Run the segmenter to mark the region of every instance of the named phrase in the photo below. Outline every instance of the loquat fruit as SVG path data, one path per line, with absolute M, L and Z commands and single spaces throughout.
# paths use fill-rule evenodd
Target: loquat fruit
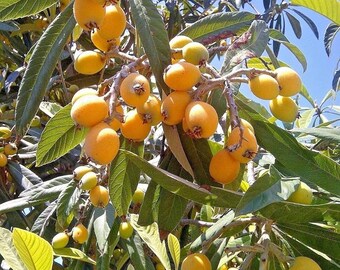
M 280 95 L 282 96 L 289 97 L 295 95 L 300 92 L 302 86 L 302 82 L 300 77 L 297 72 L 292 69 L 288 67 L 280 67 L 275 70 L 277 74 L 276 79 L 280 87 Z
M 115 130 L 116 131 L 117 131 L 121 128 L 122 122 L 116 117 L 114 117 L 109 124 L 111 128 Z M 122 116 L 124 115 L 124 111 L 122 106 L 121 105 L 120 103 L 119 105 L 115 107 L 117 113 L 118 113 Z
M 98 178 L 96 174 L 92 171 L 88 171 L 90 172 L 85 173 L 80 180 L 80 188 L 83 190 L 90 190 L 94 188 L 97 184 L 98 182 Z
M 290 268 L 288 269 L 291 270 L 322 270 L 320 266 L 313 260 L 310 258 L 303 256 L 299 256 L 295 258 L 294 262 Z
M 102 208 L 106 207 L 109 202 L 110 198 L 109 197 L 109 193 L 108 189 L 103 186 L 99 185 L 97 185 L 97 186 L 90 190 L 90 200 L 92 204 L 96 207 L 102 207 Z
M 143 191 L 141 189 L 137 188 L 134 193 L 132 197 L 132 202 L 135 204 L 140 204 L 144 201 L 144 197 L 145 195 Z
M 95 29 L 95 30 L 91 32 L 91 40 L 95 47 L 100 50 L 104 52 L 106 52 L 110 50 L 113 46 L 119 46 L 120 44 L 120 39 L 119 37 L 108 40 L 99 35 L 98 29 Z
M 278 97 L 274 99 L 269 102 L 269 107 L 272 114 L 278 119 L 285 122 L 291 122 L 295 121 L 298 115 L 298 107 L 292 98 L 288 97 L 278 96 Z
M 82 244 L 86 242 L 89 234 L 87 229 L 83 224 L 79 223 L 79 224 L 74 227 L 73 226 L 72 233 L 72 237 L 74 241 L 80 244 Z
M 69 235 L 66 233 L 64 232 L 62 232 L 55 235 L 52 240 L 52 247 L 56 249 L 60 249 L 66 247 L 69 241 Z
M 81 165 L 83 166 L 80 166 L 74 169 L 73 174 L 73 176 L 76 181 L 80 181 L 81 178 L 87 173 L 93 171 L 93 168 L 89 166 L 85 165 Z
M 175 125 L 180 123 L 185 115 L 185 110 L 188 105 L 191 101 L 191 97 L 189 93 L 187 92 L 181 92 L 175 91 L 171 93 L 163 100 L 161 107 L 162 120 L 164 124 L 171 125 Z
M 288 201 L 297 203 L 309 205 L 312 203 L 313 199 L 313 193 L 311 189 L 308 185 L 301 181 L 297 189 L 292 193 L 288 199 Z
M 147 122 L 144 121 L 142 116 L 138 113 L 136 109 L 134 109 L 129 111 L 126 115 L 124 123 L 122 123 L 121 130 L 122 135 L 126 138 L 134 141 L 138 142 L 142 141 L 147 137 L 151 130 L 151 124 Z
M 72 105 L 80 98 L 84 96 L 91 95 L 97 96 L 98 94 L 99 93 L 95 90 L 91 88 L 85 88 L 81 89 L 74 94 L 72 98 L 71 103 Z
M 186 36 L 182 35 L 179 35 L 172 38 L 169 43 L 171 49 L 181 49 L 186 45 L 189 43 L 193 42 L 194 41 L 190 38 Z M 174 59 L 178 59 L 178 60 L 183 58 L 183 56 L 182 52 L 175 52 L 177 53 L 172 53 L 172 58 Z
M 16 144 L 14 143 L 9 143 L 4 146 L 4 151 L 5 155 L 14 155 L 16 154 L 18 150 Z
M 89 31 L 95 28 L 99 28 L 97 27 L 103 22 L 106 11 L 104 7 L 99 3 L 95 0 L 75 0 L 74 2 L 73 11 L 75 19 L 80 26 L 85 30 Z
M 150 86 L 149 82 L 146 77 L 138 73 L 130 73 L 122 82 L 120 86 L 120 94 L 124 101 L 129 105 L 135 107 L 143 105 L 147 100 L 150 94 Z
M 4 153 L 0 153 L 0 167 L 5 167 L 7 165 L 8 161 L 7 157 Z
M 198 42 L 190 42 L 183 47 L 182 50 L 183 57 L 186 61 L 195 65 L 203 65 L 209 58 L 209 53 L 206 47 L 202 44 Z
M 259 74 L 249 80 L 249 85 L 250 89 L 255 96 L 261 99 L 266 100 L 270 100 L 276 98 L 279 94 L 280 90 L 278 82 L 272 76 L 265 74 Z
M 183 260 L 181 270 L 192 270 L 196 269 L 205 270 L 211 270 L 212 268 L 211 264 L 207 256 L 203 254 L 199 253 L 194 253 L 189 255 Z
M 103 20 L 99 26 L 98 28 L 98 32 L 101 37 L 108 41 L 109 41 L 115 38 L 119 38 L 121 36 L 125 29 L 126 25 L 126 18 L 125 14 L 123 10 L 119 5 L 120 4 L 116 4 L 114 5 L 110 5 L 105 7 L 106 11 L 106 13 Z
M 1 126 L 0 129 L 0 139 L 4 139 L 3 140 L 7 139 L 11 137 L 11 131 L 8 127 L 4 126 Z
M 120 237 L 124 239 L 127 239 L 131 237 L 133 233 L 133 228 L 129 221 L 124 221 L 120 223 L 119 232 Z
M 138 113 L 142 115 L 143 115 L 144 120 L 150 122 L 152 126 L 156 126 L 158 124 L 162 121 L 161 106 L 161 100 L 154 95 L 152 93 L 148 98 L 146 102 L 136 108 Z
M 103 69 L 106 63 L 106 60 L 105 55 L 99 52 L 93 51 L 82 51 L 76 58 L 74 62 L 74 68 L 78 73 L 86 75 L 92 75 L 97 73 Z M 88 0 L 91 1 L 93 0 Z
M 240 118 L 240 122 L 241 126 L 242 126 L 249 129 L 254 133 L 255 133 L 253 126 L 246 120 L 242 118 Z M 231 126 L 231 124 L 228 129 L 228 135 L 230 134 L 232 129 Z

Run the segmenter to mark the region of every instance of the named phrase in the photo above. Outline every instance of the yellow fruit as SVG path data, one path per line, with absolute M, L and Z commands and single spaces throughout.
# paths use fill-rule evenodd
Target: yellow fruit
M 228 270 L 228 266 L 225 264 L 223 265 L 218 269 L 221 270 Z
M 0 128 L 0 139 L 7 139 L 11 137 L 11 131 L 8 127 L 2 126 Z
M 108 106 L 104 99 L 100 97 L 93 95 L 88 95 L 80 98 L 73 105 L 71 109 L 71 118 L 78 124 L 85 127 L 90 127 L 95 125 L 103 121 L 107 117 L 108 113 Z
M 8 161 L 7 156 L 5 154 L 1 153 L 0 154 L 0 167 L 5 167 L 7 165 Z
M 322 270 L 320 266 L 313 260 L 307 257 L 301 256 L 297 257 L 296 257 L 293 264 L 289 269 L 290 270 Z
M 287 97 L 292 96 L 300 92 L 302 85 L 301 79 L 300 78 L 297 72 L 296 72 L 292 69 L 288 67 L 281 67 L 275 70 L 277 74 L 276 79 L 280 87 L 280 95 L 283 96 Z
M 211 270 L 212 268 L 211 264 L 209 260 L 206 256 L 206 255 L 199 253 L 194 253 L 189 255 L 183 260 L 181 270 L 205 270 Z
M 182 35 L 178 35 L 171 39 L 169 43 L 171 49 L 181 49 L 186 45 L 191 42 L 193 42 L 194 41 L 190 38 L 186 36 Z M 172 53 L 172 58 L 175 59 L 182 59 L 183 57 L 182 52 L 175 52 L 177 53 Z
M 221 40 L 220 42 L 220 46 L 227 46 L 227 41 L 225 40 Z
M 55 235 L 52 240 L 52 246 L 53 248 L 58 249 L 66 247 L 69 241 L 69 235 L 67 234 L 68 233 L 62 232 Z
M 249 129 L 254 133 L 255 133 L 254 130 L 253 126 L 247 121 L 247 120 L 240 118 L 240 122 L 241 126 L 245 127 Z M 231 132 L 231 124 L 228 129 L 228 136 Z
M 240 162 L 231 157 L 230 152 L 226 149 L 222 149 L 216 153 L 212 158 L 209 165 L 209 171 L 210 175 L 213 179 L 215 181 L 222 184 L 228 184 L 235 180 L 239 173 L 240 169 Z
M 73 11 L 75 19 L 80 26 L 85 30 L 89 31 L 95 28 L 99 28 L 97 27 L 103 22 L 104 18 L 106 12 L 104 7 L 95 0 L 75 0 L 74 2 Z
M 162 263 L 157 263 L 155 269 L 158 270 L 166 270 L 166 269 L 163 265 Z
M 72 105 L 80 98 L 84 96 L 90 95 L 97 96 L 98 94 L 99 93 L 95 90 L 91 88 L 84 88 L 76 92 L 72 98 L 71 103 Z
M 88 133 L 85 138 L 84 149 L 85 154 L 92 159 L 97 163 L 101 165 L 105 165 L 110 163 L 114 159 L 118 152 L 120 145 L 119 137 L 115 131 L 106 123 L 102 122 L 92 127 Z
M 113 46 L 119 46 L 120 44 L 120 39 L 119 37 L 111 39 L 112 40 L 107 40 L 99 35 L 97 28 L 96 30 L 92 31 L 91 34 L 91 40 L 95 47 L 104 52 L 106 52 L 110 50 Z
M 110 127 L 116 131 L 117 131 L 121 128 L 122 122 L 116 117 L 114 117 L 110 123 L 109 122 Z M 124 115 L 124 111 L 122 106 L 119 103 L 119 105 L 115 107 L 117 113 L 118 113 L 123 116 Z
M 97 175 L 92 171 L 85 173 L 80 180 L 80 188 L 84 190 L 90 190 L 92 189 L 97 185 L 98 181 Z
M 138 113 L 143 115 L 143 119 L 146 121 L 150 122 L 152 126 L 154 126 L 158 124 L 162 121 L 161 107 L 161 103 L 160 99 L 156 97 L 157 96 L 151 94 L 148 98 L 148 99 L 145 103 L 141 105 L 136 108 Z
M 151 124 L 144 121 L 141 115 L 139 114 L 138 113 L 136 109 L 129 111 L 126 116 L 125 121 L 126 122 L 122 123 L 121 130 L 122 135 L 126 138 L 137 142 L 143 141 L 148 135 L 151 130 Z
M 109 40 L 120 37 L 124 31 L 126 26 L 126 19 L 125 14 L 122 8 L 117 4 L 116 5 L 112 5 L 108 6 L 105 7 L 106 11 L 106 13 L 102 22 L 99 26 L 98 32 L 103 39 Z
M 120 86 L 120 94 L 126 104 L 135 107 L 143 105 L 147 100 L 150 94 L 150 85 L 146 77 L 138 73 L 130 73 L 122 82 Z
M 96 207 L 106 207 L 109 202 L 110 198 L 109 197 L 109 191 L 104 186 L 96 185 L 90 192 L 90 200 L 92 204 Z
M 202 65 L 206 63 L 206 62 L 209 58 L 209 53 L 206 47 L 202 44 L 198 42 L 190 42 L 182 48 L 182 51 L 183 57 L 186 61 L 195 65 Z
M 37 115 L 35 115 L 31 122 L 31 127 L 41 127 L 41 121 L 39 116 Z
M 311 189 L 308 185 L 303 182 L 300 182 L 300 184 L 296 190 L 292 193 L 288 199 L 288 201 L 297 203 L 310 205 L 312 203 L 313 199 L 313 193 Z
M 80 166 L 76 168 L 75 168 L 73 172 L 73 176 L 76 181 L 80 181 L 81 178 L 87 173 L 92 171 L 93 169 L 92 167 L 88 166 Z
M 269 100 L 276 98 L 279 94 L 280 90 L 279 85 L 275 79 L 271 76 L 266 74 L 258 74 L 260 75 L 256 76 L 249 80 L 249 86 L 253 94 L 260 99 Z
M 81 74 L 88 75 L 92 75 L 97 73 L 103 69 L 106 63 L 106 60 L 105 55 L 99 52 L 93 51 L 83 51 L 85 52 L 81 52 L 75 60 L 74 63 L 74 67 L 77 72 Z M 93 0 L 88 0 L 91 1 Z
M 198 67 L 190 63 L 186 62 L 178 62 L 178 63 L 168 66 L 163 76 L 164 80 L 168 87 L 169 87 L 174 90 L 181 91 L 188 91 L 200 81 L 201 73 Z
M 79 89 L 78 85 L 74 84 L 73 84 L 69 86 L 67 90 L 71 93 L 74 94 L 79 91 Z
M 86 242 L 88 238 L 88 231 L 86 227 L 82 224 L 80 223 L 72 229 L 72 237 L 74 241 L 80 244 L 82 244 Z
M 133 228 L 130 223 L 129 221 L 125 221 L 127 222 L 122 222 L 120 223 L 119 232 L 121 238 L 126 239 L 130 238 L 132 236 L 133 232 Z
M 227 141 L 227 145 L 229 149 L 230 151 L 230 155 L 235 159 L 242 163 L 246 163 L 253 159 L 256 156 L 258 147 L 256 138 L 253 132 L 252 132 L 247 128 L 243 128 L 242 141 L 241 138 L 241 132 L 239 127 L 235 127 L 231 132 L 229 136 Z
M 18 150 L 16 145 L 14 144 L 16 143 L 9 143 L 4 146 L 4 151 L 5 155 L 14 155 L 16 154 Z
M 213 135 L 217 128 L 218 124 L 218 116 L 216 110 L 209 104 L 205 102 L 199 101 L 193 101 L 186 107 L 185 114 L 185 119 L 187 126 L 189 130 L 189 135 L 195 138 L 208 138 Z
M 181 122 L 185 114 L 185 110 L 191 100 L 191 98 L 190 94 L 186 92 L 181 92 L 175 91 L 171 93 L 163 100 L 161 107 L 161 112 L 163 120 L 162 120 L 164 124 L 171 125 L 175 125 Z
M 134 193 L 132 197 L 132 202 L 135 204 L 141 204 L 143 202 L 145 194 L 144 193 L 142 190 L 137 188 Z
M 298 115 L 298 107 L 292 98 L 288 97 L 278 96 L 277 98 L 270 101 L 269 105 L 271 113 L 278 119 L 285 122 L 291 122 L 295 121 Z

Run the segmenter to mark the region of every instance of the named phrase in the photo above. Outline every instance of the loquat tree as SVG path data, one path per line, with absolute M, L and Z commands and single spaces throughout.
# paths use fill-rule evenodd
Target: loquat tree
M 333 104 L 340 84 L 340 68 L 335 67 L 332 89 L 325 93 L 321 103 L 317 104 L 289 60 L 281 59 L 279 52 L 285 47 L 305 71 L 308 60 L 301 49 L 289 42 L 290 35 L 305 39 L 301 30 L 307 26 L 318 39 L 319 29 L 314 19 L 307 16 L 304 7 L 324 15 L 330 21 L 323 38 L 326 51 L 330 56 L 333 42 L 340 28 L 340 2 L 336 0 L 301 0 L 279 1 L 223 0 L 171 1 L 134 0 L 41 0 L 29 1 L 7 0 L 0 3 L 0 257 L 0 269 L 29 270 L 69 269 L 204 270 L 301 270 L 340 270 L 340 139 L 338 126 L 340 107 Z

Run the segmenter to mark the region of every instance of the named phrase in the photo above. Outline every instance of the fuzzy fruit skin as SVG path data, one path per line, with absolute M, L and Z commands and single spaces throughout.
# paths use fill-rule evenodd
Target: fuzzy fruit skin
M 120 37 L 123 32 L 124 32 L 126 25 L 126 19 L 125 14 L 122 8 L 117 4 L 115 5 L 110 5 L 105 7 L 106 11 L 106 13 L 102 22 L 99 26 L 98 31 L 99 35 L 105 40 L 109 40 Z
M 313 193 L 311 189 L 308 185 L 303 182 L 300 182 L 300 184 L 296 190 L 292 193 L 288 199 L 288 201 L 297 203 L 309 205 L 312 203 L 313 199 Z
M 52 246 L 53 248 L 58 249 L 66 247 L 69 241 L 69 237 L 67 233 L 63 232 L 62 232 L 55 235 L 52 240 Z
M 120 86 L 120 94 L 123 99 L 126 103 L 127 104 L 133 107 L 137 107 L 143 105 L 147 100 L 150 94 L 150 85 L 146 77 L 138 73 L 130 73 L 122 82 Z
M 83 176 L 80 180 L 80 188 L 83 190 L 90 190 L 94 188 L 97 185 L 98 181 L 97 175 L 94 172 L 90 171 L 83 175 Z
M 156 96 L 151 94 L 148 98 L 148 100 L 143 104 L 137 107 L 136 108 L 138 113 L 143 115 L 143 117 L 146 121 L 150 122 L 152 126 L 156 126 L 157 125 L 162 121 L 161 106 L 161 101 Z
M 119 229 L 119 233 L 121 238 L 126 239 L 130 238 L 132 236 L 133 232 L 133 228 L 130 223 L 131 222 L 125 221 L 127 222 L 121 222 Z
M 120 38 L 114 38 L 110 40 L 109 41 L 99 35 L 98 29 L 97 29 L 91 32 L 91 40 L 95 47 L 104 52 L 105 52 L 109 51 L 111 47 L 120 45 Z
M 13 143 L 9 143 L 4 146 L 4 151 L 5 155 L 15 155 L 17 152 L 18 151 L 17 146 Z
M 186 36 L 182 35 L 178 35 L 171 39 L 169 43 L 171 49 L 181 49 L 186 45 L 189 43 L 193 42 L 194 41 L 190 38 Z M 182 52 L 175 52 L 177 53 L 172 53 L 172 58 L 176 60 L 182 59 L 183 57 L 183 56 Z
M 307 257 L 301 256 L 297 257 L 296 257 L 293 264 L 289 269 L 290 270 L 322 270 L 320 266 L 313 260 Z
M 132 202 L 135 204 L 140 204 L 144 201 L 144 197 L 145 195 L 143 191 L 141 189 L 137 188 L 134 193 L 132 197 Z
M 94 51 L 85 51 L 80 53 L 77 57 L 74 62 L 74 68 L 78 73 L 86 75 L 92 75 L 97 73 L 103 69 L 106 63 L 106 61 L 105 57 L 102 53 Z
M 275 98 L 279 95 L 280 91 L 279 85 L 277 81 L 271 76 L 266 74 L 261 74 L 249 80 L 249 86 L 253 94 L 257 97 L 264 100 L 271 100 Z
M 212 158 L 209 165 L 209 171 L 210 175 L 214 180 L 215 181 L 222 184 L 228 184 L 234 181 L 238 175 L 240 170 L 240 162 L 236 160 L 230 155 L 229 151 L 225 149 L 222 149 L 216 153 Z
M 0 167 L 5 167 L 7 165 L 8 161 L 7 156 L 5 154 L 1 153 L 0 154 Z
M 232 151 L 230 151 L 230 155 L 235 159 L 242 163 L 246 163 L 253 159 L 256 155 L 258 148 L 257 141 L 255 135 L 248 128 L 244 128 L 243 131 L 241 145 L 236 149 Z M 227 143 L 228 147 L 232 147 L 240 142 L 240 132 L 241 132 L 239 127 L 235 127 L 231 132 L 228 138 Z
M 213 106 L 205 102 L 199 101 L 194 101 L 189 103 L 185 110 L 185 119 L 187 126 L 190 131 L 188 132 L 195 138 L 208 138 L 214 134 L 217 128 L 218 124 L 218 116 L 216 111 Z
M 122 123 L 121 129 L 122 135 L 126 138 L 134 141 L 137 142 L 143 141 L 149 134 L 151 130 L 151 124 L 143 121 L 142 115 L 138 114 L 138 113 L 136 109 L 129 111 L 126 115 L 125 121 L 126 122 Z
M 111 128 L 115 130 L 116 131 L 118 131 L 121 127 L 122 123 L 119 119 L 115 118 L 113 118 L 109 124 Z M 120 115 L 124 115 L 124 111 L 122 106 L 120 105 L 119 105 L 115 107 L 117 113 L 122 114 Z
M 85 127 L 91 127 L 103 121 L 107 117 L 108 113 L 108 106 L 104 99 L 100 97 L 92 95 L 88 95 L 80 98 L 74 104 L 71 109 L 71 118 L 78 124 Z
M 296 72 L 292 69 L 288 67 L 281 67 L 274 70 L 277 74 L 276 79 L 277 80 L 280 87 L 280 95 L 283 96 L 289 97 L 295 95 L 300 92 L 302 86 L 302 82 L 300 77 L 297 72 Z
M 90 200 L 92 204 L 96 207 L 102 207 L 102 208 L 106 207 L 109 202 L 110 198 L 109 197 L 109 191 L 104 186 L 96 185 L 90 192 Z
M 11 130 L 7 127 L 3 126 L 1 127 L 0 128 L 0 139 L 7 139 L 11 137 Z
M 74 16 L 77 22 L 80 26 L 82 28 L 85 30 L 89 31 L 95 28 L 96 28 L 103 22 L 104 18 L 106 12 L 104 7 L 94 0 L 75 0 L 74 3 L 73 10 Z
M 76 181 L 80 181 L 81 178 L 87 173 L 92 171 L 93 169 L 92 167 L 88 166 L 80 166 L 76 168 L 75 168 L 73 172 L 73 176 Z
M 97 163 L 101 165 L 105 165 L 110 163 L 114 159 L 118 152 L 120 145 L 119 137 L 117 133 L 107 124 L 102 122 L 92 127 L 88 133 L 85 138 L 84 149 L 86 155 L 91 158 Z
M 181 92 L 175 91 L 171 93 L 163 100 L 161 107 L 162 119 L 163 123 L 167 124 L 168 125 L 175 125 L 180 123 L 185 115 L 185 112 L 186 108 L 191 101 L 192 100 L 190 94 L 186 92 Z
M 88 238 L 88 231 L 86 227 L 82 224 L 80 223 L 72 229 L 72 237 L 74 241 L 80 244 L 82 244 L 86 242 Z
M 74 94 L 72 98 L 71 103 L 72 105 L 79 99 L 84 96 L 90 95 L 97 96 L 98 96 L 98 92 L 95 90 L 91 88 L 85 88 L 81 89 Z
M 292 98 L 288 97 L 278 96 L 277 98 L 270 101 L 269 106 L 271 113 L 278 119 L 285 122 L 293 122 L 296 120 L 298 113 L 298 107 Z
M 198 67 L 190 63 L 186 62 L 182 61 L 184 62 L 179 62 L 175 64 L 168 66 L 163 76 L 164 82 L 172 89 L 178 91 L 188 91 L 200 81 L 201 73 Z
M 183 260 L 181 270 L 205 270 L 211 270 L 212 268 L 211 264 L 209 260 L 206 256 L 206 255 L 199 253 L 194 253 L 189 255 Z
M 201 65 L 205 63 L 209 58 L 209 53 L 206 47 L 202 44 L 198 42 L 193 42 L 189 43 L 182 48 L 182 51 L 183 57 L 186 61 L 195 65 Z

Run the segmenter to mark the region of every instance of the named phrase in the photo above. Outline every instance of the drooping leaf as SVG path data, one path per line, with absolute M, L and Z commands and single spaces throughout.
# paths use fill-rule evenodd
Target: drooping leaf
M 109 191 L 111 200 L 115 207 L 118 216 L 125 215 L 129 208 L 131 202 L 132 196 L 137 187 L 140 176 L 140 169 L 135 164 L 130 161 L 126 155 L 126 152 L 120 151 L 111 164 L 110 170 Z M 139 156 L 143 156 L 144 151 L 144 147 L 143 143 L 138 143 L 132 142 L 126 139 L 122 139 L 121 148 L 133 152 Z
M 180 245 L 179 241 L 176 236 L 170 233 L 167 238 L 167 242 L 170 253 L 173 261 L 175 265 L 175 270 L 177 270 L 179 266 L 180 260 Z
M 307 16 L 303 13 L 295 9 L 289 9 L 293 11 L 301 17 L 307 24 L 309 26 L 316 37 L 317 39 L 319 38 L 319 34 L 318 29 L 316 25 L 313 20 L 312 20 Z
M 299 39 L 301 38 L 302 32 L 301 26 L 299 20 L 297 20 L 294 16 L 287 12 L 284 14 L 286 14 L 289 21 L 293 29 L 295 36 Z
M 35 47 L 22 80 L 19 90 L 18 97 L 18 101 L 16 109 L 16 131 L 19 136 L 23 136 L 36 113 L 43 98 L 50 79 L 63 48 L 75 24 L 75 20 L 73 16 L 73 12 L 72 5 L 69 5 L 49 26 L 38 41 Z M 33 4 L 29 1 L 24 2 L 29 2 L 29 6 Z
M 243 32 L 250 26 L 251 22 L 255 19 L 255 15 L 251 13 L 243 11 L 238 12 L 223 12 L 209 15 L 201 19 L 189 26 L 179 33 L 179 35 L 185 35 L 191 38 L 196 41 L 203 43 L 211 43 L 211 39 L 217 38 L 219 40 L 223 38 L 230 37 Z
M 55 249 L 53 251 L 55 256 L 57 256 L 74 259 L 89 263 L 93 265 L 96 265 L 96 262 L 88 256 L 85 253 L 78 249 L 70 247 L 71 248 L 67 248 Z
M 10 267 L 15 270 L 27 270 L 27 269 L 20 258 L 16 249 L 13 243 L 12 234 L 10 231 L 5 228 L 0 227 L 0 253 L 1 255 L 9 266 Z
M 148 270 L 147 265 L 147 258 L 144 253 L 143 246 L 143 242 L 141 238 L 137 235 L 136 234 L 131 237 L 127 239 L 121 239 L 120 243 L 121 243 L 124 250 L 127 250 L 128 254 L 129 254 L 130 260 L 133 266 L 130 267 L 130 269 L 139 270 Z
M 16 249 L 20 257 L 28 269 L 33 270 L 48 269 L 52 269 L 53 259 L 53 250 L 51 245 L 47 241 L 35 234 L 25 230 L 14 228 L 12 235 L 13 237 L 13 242 Z
M 32 1 L 28 0 L 2 0 L 0 6 L 0 21 L 4 21 L 16 19 L 25 17 L 36 14 L 42 11 L 51 6 L 57 2 L 57 0 L 37 0 L 32 3 Z
M 130 1 L 131 11 L 132 17 L 135 23 L 136 28 L 140 39 L 143 45 L 145 52 L 149 59 L 153 74 L 154 74 L 157 82 L 161 85 L 163 89 L 166 93 L 168 88 L 165 84 L 163 80 L 163 73 L 165 68 L 170 64 L 171 56 L 168 36 L 162 19 L 154 3 L 150 0 L 134 0 Z
M 332 45 L 335 38 L 335 37 L 340 30 L 340 26 L 334 23 L 332 23 L 327 26 L 324 37 L 324 43 L 326 52 L 328 56 L 330 56 L 331 50 Z
M 155 183 L 157 182 L 151 181 L 148 185 L 145 195 L 145 197 L 140 210 L 139 215 L 138 224 L 142 226 L 146 226 L 151 224 L 155 221 L 157 220 L 155 208 L 158 203 L 159 194 L 160 186 Z
M 334 91 L 339 91 L 340 89 L 340 69 L 337 69 L 335 72 L 332 82 L 332 87 Z
M 224 253 L 228 238 L 223 238 L 223 239 L 217 251 L 213 253 L 215 254 L 213 256 L 210 260 L 212 265 L 212 269 L 219 269 L 218 266 L 221 259 Z
M 40 213 L 40 214 L 35 220 L 31 228 L 31 232 L 38 234 L 40 236 L 44 235 L 45 230 L 50 221 L 51 217 L 55 214 L 57 207 L 57 202 L 55 201 L 51 203 Z
M 132 216 L 131 214 L 131 224 L 141 238 L 144 242 L 155 254 L 163 265 L 167 270 L 171 270 L 170 262 L 167 253 L 165 242 L 160 240 L 159 232 L 157 223 L 154 223 L 148 226 L 144 227 L 137 224 L 138 216 L 133 214 Z
M 292 5 L 301 6 L 308 8 L 328 18 L 337 24 L 340 25 L 340 15 L 339 17 L 340 11 L 340 5 L 338 0 L 320 0 L 316 1 L 310 0 L 292 0 L 291 3 Z
M 289 40 L 285 37 L 284 33 L 283 35 L 280 31 L 274 29 L 270 29 L 269 32 L 270 37 L 271 39 L 280 43 L 287 47 L 293 54 L 301 64 L 304 70 L 305 71 L 307 67 L 307 61 L 304 55 L 300 49 L 296 46 L 289 42 Z
M 340 143 L 340 134 L 338 129 L 336 128 L 332 128 L 323 127 L 319 128 L 297 128 L 290 130 L 291 132 L 295 133 L 299 133 L 311 135 L 322 139 L 334 142 Z

